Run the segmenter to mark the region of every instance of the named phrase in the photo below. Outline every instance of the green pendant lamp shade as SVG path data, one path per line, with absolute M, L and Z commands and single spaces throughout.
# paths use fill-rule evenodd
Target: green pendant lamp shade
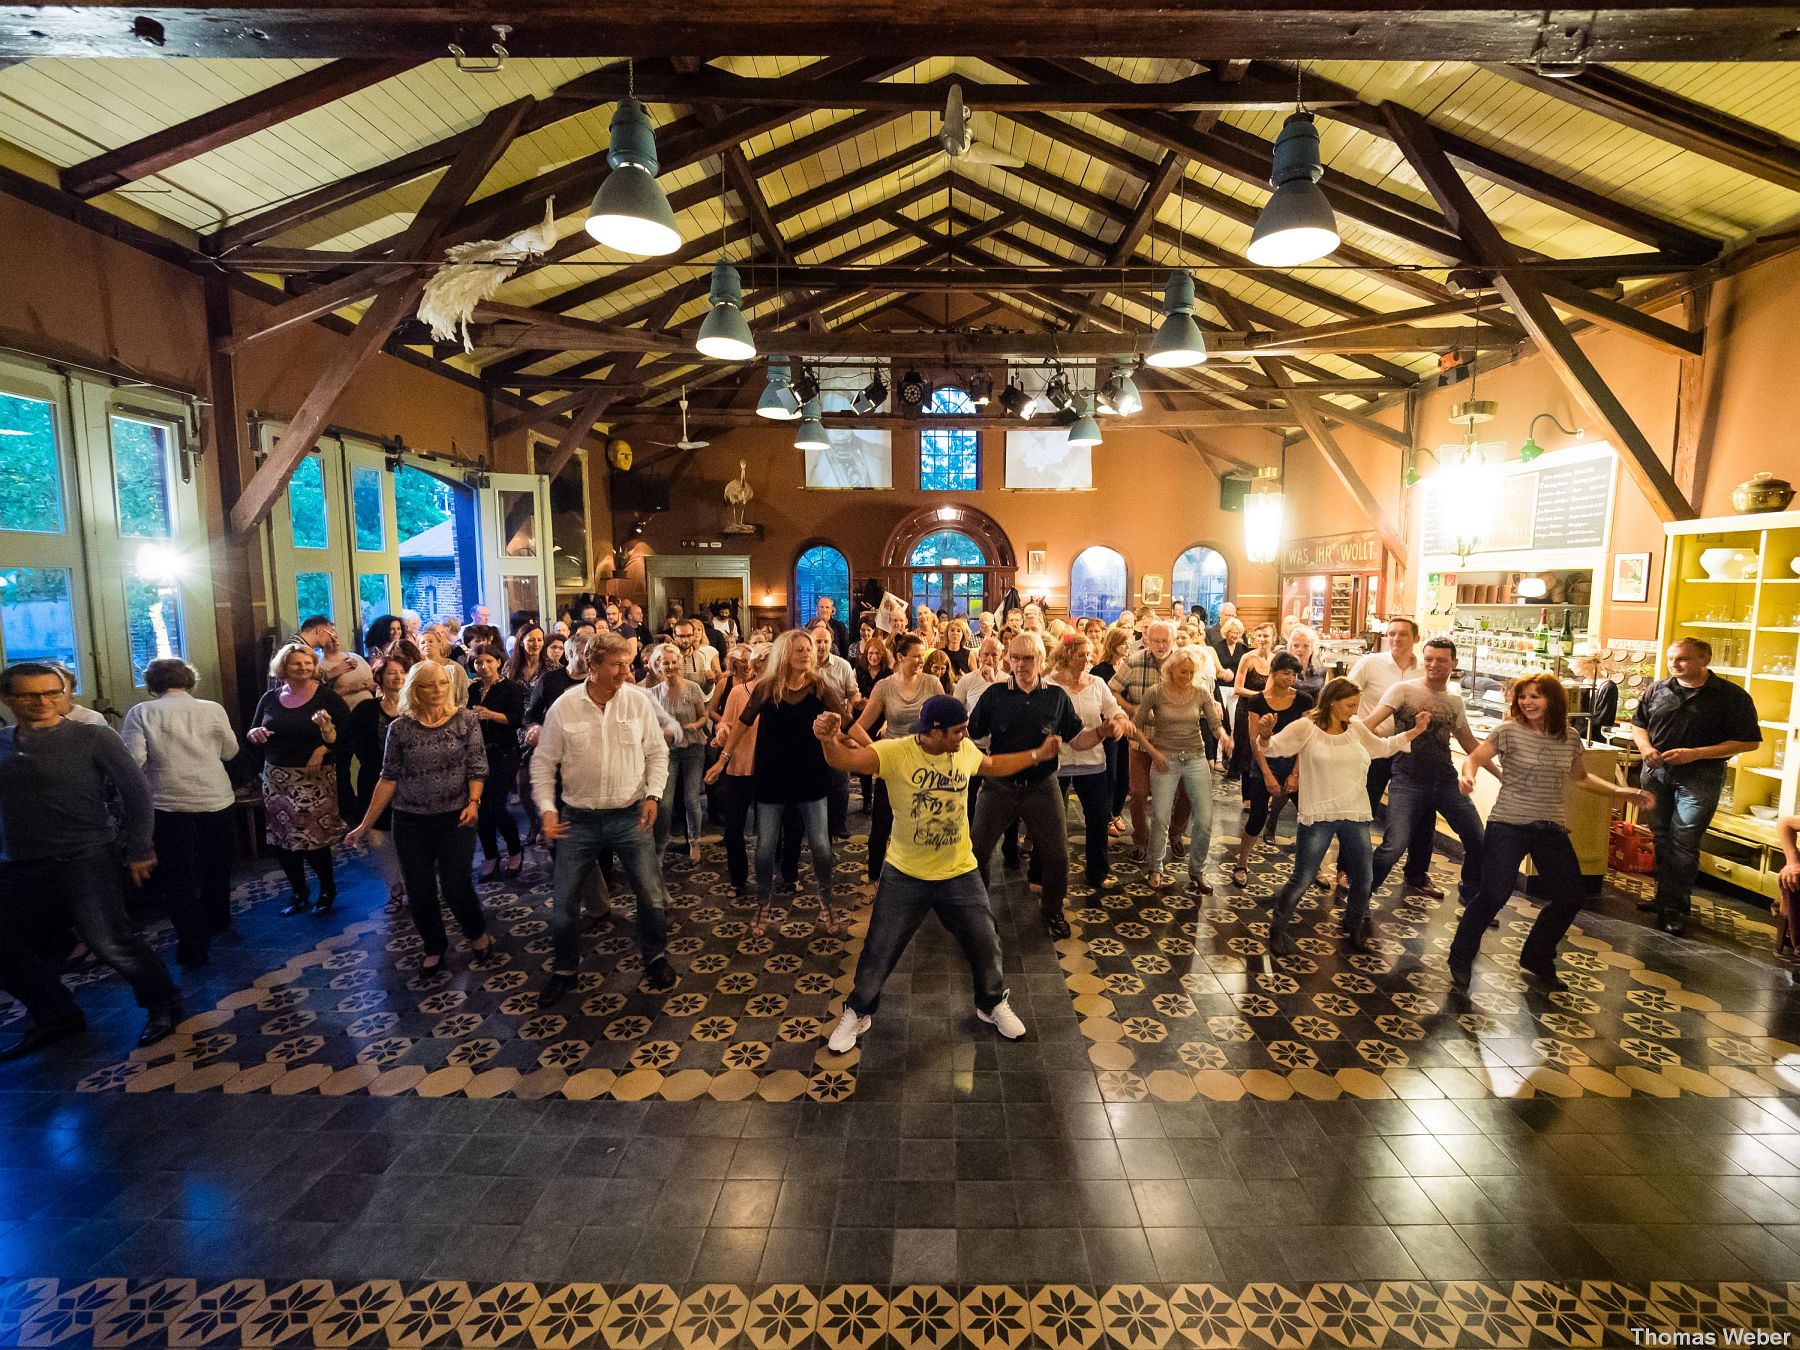
M 726 262 L 719 262 L 713 267 L 709 297 L 711 308 L 701 327 L 695 346 L 701 354 L 714 359 L 730 361 L 746 361 L 755 358 L 756 350 L 753 336 L 742 312 L 743 300 L 739 275 L 735 267 Z
M 1195 288 L 1192 274 L 1183 268 L 1172 271 L 1166 284 L 1162 309 L 1164 318 L 1154 337 L 1146 359 L 1148 365 L 1158 368 L 1180 368 L 1204 363 L 1207 359 L 1204 336 L 1193 315 L 1195 304 Z
M 652 257 L 673 253 L 682 242 L 670 204 L 655 179 L 659 166 L 653 128 L 643 105 L 631 97 L 620 101 L 610 124 L 610 142 L 606 157 L 611 170 L 595 194 L 584 228 L 602 245 L 633 256 Z
M 1067 442 L 1071 447 L 1089 447 L 1101 444 L 1102 438 L 1098 422 L 1093 414 L 1092 401 L 1085 398 L 1081 400 L 1079 415 L 1068 429 Z
M 829 440 L 822 422 L 822 411 L 820 401 L 817 397 L 807 400 L 803 406 L 794 444 L 798 450 L 824 450 L 829 448 Z
M 1332 208 L 1318 185 L 1323 175 L 1318 132 L 1312 114 L 1296 112 L 1287 118 L 1274 146 L 1271 183 L 1275 190 L 1259 216 L 1246 256 L 1258 266 L 1293 267 L 1316 261 L 1336 250 L 1340 241 Z
M 759 416 L 773 420 L 792 421 L 801 416 L 801 405 L 791 386 L 789 358 L 778 356 L 769 359 L 765 388 L 759 398 L 756 411 Z

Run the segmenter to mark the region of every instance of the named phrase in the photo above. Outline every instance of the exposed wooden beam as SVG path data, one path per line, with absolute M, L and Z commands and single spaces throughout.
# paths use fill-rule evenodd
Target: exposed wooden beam
M 603 386 L 583 394 L 583 402 L 575 411 L 547 465 L 541 470 L 545 477 L 554 480 L 574 455 L 594 426 L 617 396 L 612 390 Z
M 1699 500 L 1701 493 L 1700 470 L 1706 438 L 1709 406 L 1707 396 L 1707 357 L 1702 353 L 1682 358 L 1679 369 L 1672 475 L 1689 501 Z M 1713 289 L 1708 285 L 1681 298 L 1683 314 L 1690 328 L 1704 327 Z
M 532 102 L 525 98 L 490 112 L 449 169 L 445 172 L 395 244 L 396 257 L 409 259 L 430 254 L 457 212 L 465 205 L 515 138 Z M 422 288 L 425 275 L 404 264 L 393 267 L 370 266 L 274 307 L 256 329 L 232 338 L 228 349 L 235 351 L 254 341 L 353 304 L 382 287 L 393 288 L 416 280 Z
M 1488 65 L 1490 72 L 1766 181 L 1800 192 L 1800 145 L 1772 131 L 1677 94 L 1625 72 L 1589 64 L 1572 79 L 1548 79 L 1526 66 Z
M 543 376 L 496 376 L 486 381 L 498 387 L 518 390 L 524 393 L 558 392 L 583 387 L 591 382 L 578 377 L 570 378 L 557 375 Z M 611 386 L 622 395 L 640 395 L 648 392 L 649 386 L 645 385 Z
M 1682 356 L 1697 356 L 1704 347 L 1704 334 L 1660 319 L 1611 299 L 1596 295 L 1580 286 L 1552 275 L 1533 278 L 1539 289 L 1558 307 L 1580 315 L 1606 327 L 1643 341 L 1660 350 Z
M 417 61 L 345 59 L 314 68 L 292 78 L 96 156 L 61 171 L 63 189 L 81 198 L 93 197 L 157 173 L 332 102 L 411 69 Z
M 1110 108 L 1224 111 L 1285 109 L 1293 104 L 1293 86 L 1289 79 L 1224 81 L 1210 74 L 1197 74 L 1166 82 L 1135 83 L 1116 79 L 1094 83 L 1072 81 L 1027 86 L 958 80 L 966 108 L 973 110 L 1036 109 L 1077 111 Z M 944 109 L 952 81 L 865 84 L 842 80 L 811 80 L 802 85 L 787 79 L 752 79 L 712 68 L 690 75 L 640 69 L 635 78 L 636 95 L 643 101 L 690 105 L 879 109 L 935 112 Z M 627 94 L 627 76 L 615 70 L 583 76 L 564 88 L 569 95 L 593 102 L 610 102 Z
M 1192 0 L 1173 8 L 1163 0 L 1130 0 L 1058 10 L 1051 24 L 1041 3 L 1001 0 L 975 7 L 957 0 L 917 0 L 770 6 L 763 0 L 722 0 L 698 9 L 682 0 L 652 0 L 598 11 L 585 0 L 540 0 L 506 41 L 515 58 L 585 56 L 601 50 L 635 56 L 777 55 L 838 50 L 923 56 L 953 52 L 974 57 L 1045 52 L 1219 60 L 1257 56 L 1283 60 L 1489 61 L 1573 60 L 1578 54 L 1591 61 L 1778 61 L 1792 58 L 1792 8 L 1753 0 L 1698 5 L 1691 0 L 1638 0 L 1546 13 L 1511 0 L 1465 0 L 1406 8 L 1319 0 L 1271 6 L 1236 0 Z M 519 6 L 494 0 L 451 6 L 346 0 L 325 13 L 284 0 L 184 0 L 184 4 L 132 9 L 96 0 L 66 0 L 61 5 L 15 4 L 0 8 L 0 58 L 176 56 L 222 58 L 312 58 L 382 53 L 426 59 L 442 56 L 451 41 L 471 46 L 490 41 L 492 24 L 520 24 Z
M 590 382 L 579 382 L 583 387 L 545 404 L 537 405 L 531 410 L 518 412 L 492 422 L 490 430 L 493 436 L 499 437 L 523 430 L 528 431 L 555 421 L 581 407 L 589 397 Z
M 1375 438 L 1405 450 L 1412 449 L 1412 439 L 1404 430 L 1391 427 L 1373 418 L 1346 409 L 1305 388 L 1303 384 L 1296 382 L 1289 391 L 1288 405 L 1295 407 L 1300 400 L 1308 401 L 1316 413 L 1330 421 L 1351 427 Z
M 1280 427 L 1296 425 L 1296 415 L 1285 410 L 1219 410 L 1189 409 L 1168 411 L 1145 410 L 1132 417 L 1108 421 L 1108 425 L 1122 428 L 1165 431 L 1187 428 Z M 1043 420 L 1030 421 L 998 414 L 991 416 L 931 415 L 928 425 L 936 429 L 1044 429 Z M 902 414 L 828 414 L 823 419 L 827 427 L 852 427 L 881 430 L 915 430 L 924 425 L 919 417 Z M 615 406 L 609 412 L 608 421 L 614 425 L 679 424 L 679 414 L 668 405 L 639 409 Z M 709 409 L 704 420 L 724 426 L 766 426 L 768 422 L 749 408 Z
M 1145 186 L 1125 226 L 1107 249 L 1107 265 L 1117 267 L 1128 263 L 1136 253 L 1139 245 L 1150 232 L 1158 212 L 1185 172 L 1186 158 L 1177 152 L 1167 151 L 1152 177 Z
M 1533 277 L 1506 269 L 1517 256 L 1475 199 L 1425 121 L 1409 110 L 1391 103 L 1382 107 L 1395 141 L 1452 222 L 1482 260 L 1499 268 L 1494 277 L 1501 294 L 1523 325 L 1591 428 L 1602 429 L 1623 450 L 1622 461 L 1659 515 L 1666 520 L 1692 519 L 1696 513 L 1658 454 L 1586 355 Z
M 424 287 L 422 278 L 408 278 L 379 295 L 350 335 L 336 346 L 301 405 L 231 508 L 232 529 L 240 538 L 250 533 L 267 517 L 300 461 L 313 449 L 344 389 L 369 360 L 378 353 L 395 327 L 412 312 Z

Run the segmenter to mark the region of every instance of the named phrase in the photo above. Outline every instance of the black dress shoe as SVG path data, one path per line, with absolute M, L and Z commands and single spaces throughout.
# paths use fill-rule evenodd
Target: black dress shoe
M 283 916 L 294 916 L 310 912 L 312 907 L 308 899 L 296 896 L 279 913 Z
M 1458 992 L 1465 993 L 1469 990 L 1472 979 L 1472 967 L 1452 965 L 1448 971 L 1453 989 Z
M 539 1009 L 548 1008 L 561 999 L 575 985 L 575 976 L 552 973 L 538 994 L 537 1005 Z
M 1372 921 L 1366 915 L 1349 931 L 1348 944 L 1352 950 L 1359 952 L 1366 952 L 1369 948 L 1369 942 L 1372 935 Z
M 334 891 L 333 893 L 321 894 L 314 908 L 314 913 L 321 916 L 330 914 L 335 907 L 336 895 Z
M 1568 987 L 1552 966 L 1534 967 L 1521 964 L 1521 969 L 1538 983 L 1542 987 L 1553 992 L 1566 990 Z
M 665 956 L 659 956 L 648 964 L 643 981 L 643 987 L 647 992 L 660 994 L 667 992 L 675 987 L 679 978 Z
M 1071 936 L 1071 928 L 1065 916 L 1060 913 L 1052 915 L 1045 915 L 1046 930 L 1053 940 L 1061 940 Z
M 6 1045 L 0 1047 L 0 1063 L 24 1057 L 59 1041 L 81 1034 L 86 1028 L 85 1019 L 49 1027 L 31 1026 L 20 1036 Z
M 136 1044 L 141 1048 L 153 1045 L 174 1033 L 177 1025 L 184 1015 L 181 1005 L 177 1004 L 151 1013 L 145 1027 Z
M 1429 879 L 1421 882 L 1406 881 L 1404 887 L 1404 891 L 1436 899 L 1444 899 L 1447 893 Z
M 1291 955 L 1295 949 L 1294 941 L 1285 924 L 1277 920 L 1271 931 L 1268 946 L 1271 953 L 1277 956 Z
M 1685 921 L 1678 919 L 1668 919 L 1661 922 L 1659 926 L 1662 931 L 1672 936 L 1680 937 L 1686 935 L 1687 927 Z

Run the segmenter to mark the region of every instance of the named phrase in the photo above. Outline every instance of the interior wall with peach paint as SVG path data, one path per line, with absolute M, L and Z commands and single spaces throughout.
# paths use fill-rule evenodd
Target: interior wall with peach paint
M 792 447 L 792 429 L 775 425 L 737 429 L 719 437 L 688 466 L 669 513 L 651 518 L 638 550 L 685 553 L 680 540 L 716 536 L 727 518 L 723 490 L 744 461 L 755 495 L 745 515 L 764 532 L 749 548 L 753 601 L 787 605 L 794 561 L 804 546 L 825 541 L 845 551 L 855 585 L 880 568 L 884 546 L 893 528 L 916 510 L 952 501 L 984 511 L 1004 530 L 1017 556 L 1021 595 L 1045 595 L 1054 610 L 1066 609 L 1073 558 L 1085 547 L 1102 544 L 1123 554 L 1135 603 L 1145 574 L 1161 575 L 1166 594 L 1175 557 L 1188 547 L 1205 543 L 1227 557 L 1233 595 L 1249 614 L 1272 613 L 1275 597 L 1275 568 L 1244 561 L 1242 513 L 1219 508 L 1219 479 L 1187 443 L 1155 431 L 1129 431 L 1110 421 L 1103 426 L 1105 442 L 1092 450 L 1095 489 L 1078 493 L 1007 491 L 1004 482 L 1004 432 L 983 433 L 980 490 L 966 494 L 918 491 L 918 439 L 910 429 L 893 432 L 894 490 L 809 490 L 803 487 L 804 454 Z M 1221 452 L 1256 463 L 1271 462 L 1277 445 L 1269 433 L 1235 428 L 1200 433 Z M 1027 551 L 1036 546 L 1046 550 L 1046 568 L 1042 575 L 1025 574 Z M 642 567 L 633 560 L 624 587 L 642 599 Z M 623 539 L 635 521 L 622 511 L 615 522 Z

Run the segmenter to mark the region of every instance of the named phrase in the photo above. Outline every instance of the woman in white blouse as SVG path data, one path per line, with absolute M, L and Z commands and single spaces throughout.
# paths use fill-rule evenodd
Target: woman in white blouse
M 1349 891 L 1341 923 L 1352 950 L 1366 950 L 1370 928 L 1368 909 L 1373 864 L 1366 776 L 1371 760 L 1407 750 L 1430 722 L 1423 712 L 1406 734 L 1388 737 L 1377 736 L 1355 717 L 1362 690 L 1353 682 L 1339 677 L 1325 684 L 1316 708 L 1272 737 L 1276 715 L 1257 716 L 1248 730 L 1266 757 L 1298 759 L 1299 809 L 1295 867 L 1288 883 L 1274 899 L 1269 947 L 1276 956 L 1291 954 L 1295 948 L 1287 929 L 1302 894 L 1315 876 L 1332 840 L 1337 839 L 1340 865 L 1348 877 Z
M 1063 787 L 1074 791 L 1083 811 L 1085 836 L 1085 876 L 1089 892 L 1109 891 L 1117 887 L 1108 870 L 1111 811 L 1106 741 L 1087 750 L 1073 750 L 1065 743 L 1059 758 L 1058 775 Z M 1107 682 L 1089 675 L 1092 653 L 1088 640 L 1072 631 L 1057 645 L 1051 656 L 1049 681 L 1066 691 L 1085 731 L 1108 721 L 1125 719 L 1121 709 Z M 1034 850 L 1031 868 L 1034 875 L 1040 865 Z
M 153 698 L 128 709 L 120 733 L 132 756 L 144 769 L 154 797 L 154 844 L 158 866 L 153 878 L 177 934 L 176 961 L 187 967 L 207 965 L 210 939 L 230 927 L 230 866 L 233 853 L 233 790 L 223 764 L 237 755 L 240 747 L 222 705 L 192 697 L 197 678 L 194 669 L 178 658 L 159 658 L 146 665 L 143 682 Z

